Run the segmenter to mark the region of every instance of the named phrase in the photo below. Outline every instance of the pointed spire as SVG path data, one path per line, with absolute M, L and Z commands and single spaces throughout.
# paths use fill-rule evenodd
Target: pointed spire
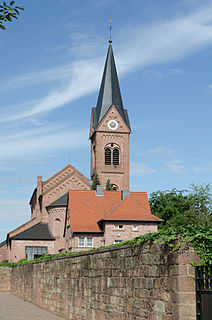
M 115 63 L 113 52 L 111 42 L 113 41 L 109 39 L 109 46 L 105 65 L 102 80 L 98 98 L 96 109 L 95 126 L 96 127 L 102 119 L 112 105 L 114 105 L 117 109 L 120 114 L 129 128 L 129 121 L 125 110 L 124 110 L 121 96 L 118 78 Z

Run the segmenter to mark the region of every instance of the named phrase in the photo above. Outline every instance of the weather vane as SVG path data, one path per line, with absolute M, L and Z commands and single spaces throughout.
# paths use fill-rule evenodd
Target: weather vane
M 110 38 L 109 43 L 112 43 L 112 21 L 113 20 L 109 19 L 110 26 L 109 31 L 110 29 Z

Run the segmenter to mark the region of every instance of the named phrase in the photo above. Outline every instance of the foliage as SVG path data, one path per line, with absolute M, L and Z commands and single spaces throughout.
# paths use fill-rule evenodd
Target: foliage
M 112 183 L 111 185 L 109 178 L 106 183 L 106 186 L 105 190 L 109 191 L 113 191 Z
M 171 191 L 161 191 L 155 192 L 151 194 L 149 200 L 152 214 L 155 215 L 164 220 L 160 227 L 164 228 L 168 226 L 185 226 L 189 224 L 195 224 L 208 226 L 212 226 L 212 201 L 210 189 L 210 185 L 199 185 L 201 186 L 191 185 L 191 191 L 183 190 L 172 189 Z
M 154 233 L 150 233 L 140 237 L 130 240 L 130 245 L 137 245 L 145 242 L 149 240 L 153 241 L 155 243 L 159 243 L 167 245 L 175 250 L 179 247 L 184 243 L 191 243 L 196 251 L 200 256 L 202 264 L 212 264 L 212 229 L 207 226 L 202 226 L 193 224 L 189 224 L 185 226 L 177 226 L 179 227 L 174 226 L 162 229 L 158 232 Z
M 94 248 L 86 251 L 92 251 L 99 250 L 107 248 L 119 246 L 128 245 L 134 246 L 143 244 L 149 241 L 162 244 L 167 245 L 173 250 L 175 250 L 180 247 L 184 243 L 191 243 L 196 251 L 200 256 L 202 265 L 212 264 L 212 230 L 209 226 L 189 225 L 186 226 L 182 226 L 165 228 L 155 233 L 150 233 L 118 244 L 114 244 L 109 246 L 103 246 L 98 248 Z M 58 254 L 50 255 L 43 255 L 42 257 L 29 261 L 25 259 L 21 260 L 17 263 L 7 263 L 9 262 L 0 263 L 0 266 L 11 266 L 21 265 L 27 263 L 52 259 L 81 253 L 85 253 L 85 251 L 81 251 L 79 252 L 70 252 Z
M 24 10 L 24 7 L 17 6 L 15 5 L 15 1 L 10 1 L 9 5 L 8 3 L 7 5 L 6 1 L 3 1 L 3 4 L 0 4 L 0 28 L 4 30 L 6 29 L 5 25 L 2 23 L 9 22 L 7 21 L 11 22 L 14 19 L 18 19 L 19 12 L 20 10 Z
M 91 190 L 96 190 L 96 186 L 101 184 L 97 173 L 95 173 L 93 181 L 91 186 Z

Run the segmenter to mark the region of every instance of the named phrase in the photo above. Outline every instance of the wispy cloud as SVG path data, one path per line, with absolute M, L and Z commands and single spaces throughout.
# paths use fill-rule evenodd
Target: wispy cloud
M 185 172 L 185 168 L 180 161 L 176 160 L 171 160 L 173 161 L 169 161 L 165 162 L 166 167 L 171 171 L 175 173 L 183 173 Z
M 165 156 L 174 154 L 175 152 L 175 150 L 168 148 L 164 146 L 160 146 L 153 148 L 146 151 L 147 153 L 152 154 L 156 156 L 162 156 L 166 155 Z
M 12 198 L 0 198 L 0 209 L 1 207 L 0 214 L 0 219 L 1 223 L 6 222 L 19 223 L 23 221 L 23 222 L 27 219 L 29 219 L 30 214 L 30 209 L 28 203 L 25 199 L 15 199 L 11 197 Z
M 142 175 L 151 174 L 157 172 L 157 170 L 150 167 L 147 163 L 141 162 L 132 162 L 130 166 L 130 174 L 133 175 Z
M 120 45 L 116 45 L 116 53 L 118 69 L 120 75 L 124 75 L 135 70 L 158 64 L 177 61 L 197 51 L 212 45 L 212 6 L 211 4 L 206 7 L 199 8 L 198 12 L 194 12 L 176 19 L 127 27 L 122 32 L 119 38 Z M 60 81 L 55 89 L 49 91 L 47 95 L 37 100 L 27 101 L 23 101 L 23 111 L 19 112 L 21 105 L 7 106 L 8 113 L 2 114 L 0 121 L 3 122 L 33 117 L 41 114 L 61 107 L 95 91 L 99 86 L 100 79 L 102 71 L 102 63 L 105 58 L 101 56 L 94 59 L 85 59 L 76 61 L 68 65 L 18 77 L 5 83 L 5 88 L 13 85 L 17 86 L 33 84 L 44 81 L 50 81 L 55 80 Z M 80 49 L 77 40 L 71 50 Z M 122 38 L 124 35 L 124 42 Z
M 35 155 L 53 151 L 55 152 L 67 148 L 67 140 L 69 148 L 78 148 L 82 147 L 87 144 L 87 129 L 75 130 L 71 129 L 65 130 L 59 127 L 56 129 L 47 127 L 49 128 L 41 128 L 29 130 L 25 130 L 18 133 L 6 134 L 1 136 L 0 146 L 1 154 L 1 161 L 5 160 L 9 158 L 19 157 Z
M 171 68 L 169 70 L 168 68 L 168 72 L 171 74 L 176 75 L 183 75 L 185 73 L 182 69 L 176 68 Z
M 70 102 L 82 97 L 87 94 L 90 94 L 98 86 L 100 81 L 100 71 L 102 68 L 101 63 L 97 60 L 90 60 L 90 62 L 81 62 L 73 64 L 73 70 L 71 78 L 67 85 L 63 86 L 58 89 L 51 90 L 47 95 L 39 100 L 33 101 L 35 100 L 24 102 L 20 109 L 20 105 L 8 107 L 9 108 L 9 112 L 2 115 L 1 114 L 0 123 L 7 122 L 32 117 L 41 113 L 51 111 L 55 109 L 63 106 Z M 99 77 L 93 77 L 94 70 L 99 76 Z M 20 112 L 14 112 L 15 109 L 20 110 L 24 110 Z M 10 111 L 13 110 L 13 112 Z
M 4 91 L 13 88 L 13 90 L 28 86 L 40 84 L 45 82 L 60 81 L 65 81 L 70 78 L 73 73 L 73 68 L 72 64 L 66 64 L 68 65 L 59 66 L 59 67 L 42 70 L 37 71 L 24 74 L 17 76 L 9 78 L 11 79 L 6 80 L 1 84 L 0 91 Z
M 50 52 L 53 51 L 51 52 L 57 51 L 64 50 L 62 49 L 67 49 L 68 47 L 68 45 L 67 44 L 63 44 L 63 45 L 54 46 L 50 47 L 46 47 L 45 50 Z
M 195 172 L 212 172 L 212 162 L 207 162 L 202 165 L 198 166 L 194 166 L 193 169 Z

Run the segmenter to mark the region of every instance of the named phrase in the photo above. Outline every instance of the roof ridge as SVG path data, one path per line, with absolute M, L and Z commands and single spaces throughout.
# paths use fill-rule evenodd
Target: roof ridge
M 121 199 L 108 213 L 104 215 L 104 217 L 108 216 L 110 214 L 122 203 L 125 199 Z
M 83 179 L 84 180 L 87 182 L 89 182 L 89 179 L 80 172 L 72 165 L 69 163 L 68 165 L 63 168 L 47 179 L 48 180 L 43 181 L 43 184 L 45 184 L 51 180 L 53 178 L 57 177 L 59 175 L 65 170 L 70 167 L 74 170 L 72 171 L 75 172 L 79 174 Z
M 129 198 L 131 202 L 135 203 L 136 205 L 142 209 L 147 213 L 152 216 L 154 216 L 152 214 L 142 207 L 139 203 L 134 200 Z

